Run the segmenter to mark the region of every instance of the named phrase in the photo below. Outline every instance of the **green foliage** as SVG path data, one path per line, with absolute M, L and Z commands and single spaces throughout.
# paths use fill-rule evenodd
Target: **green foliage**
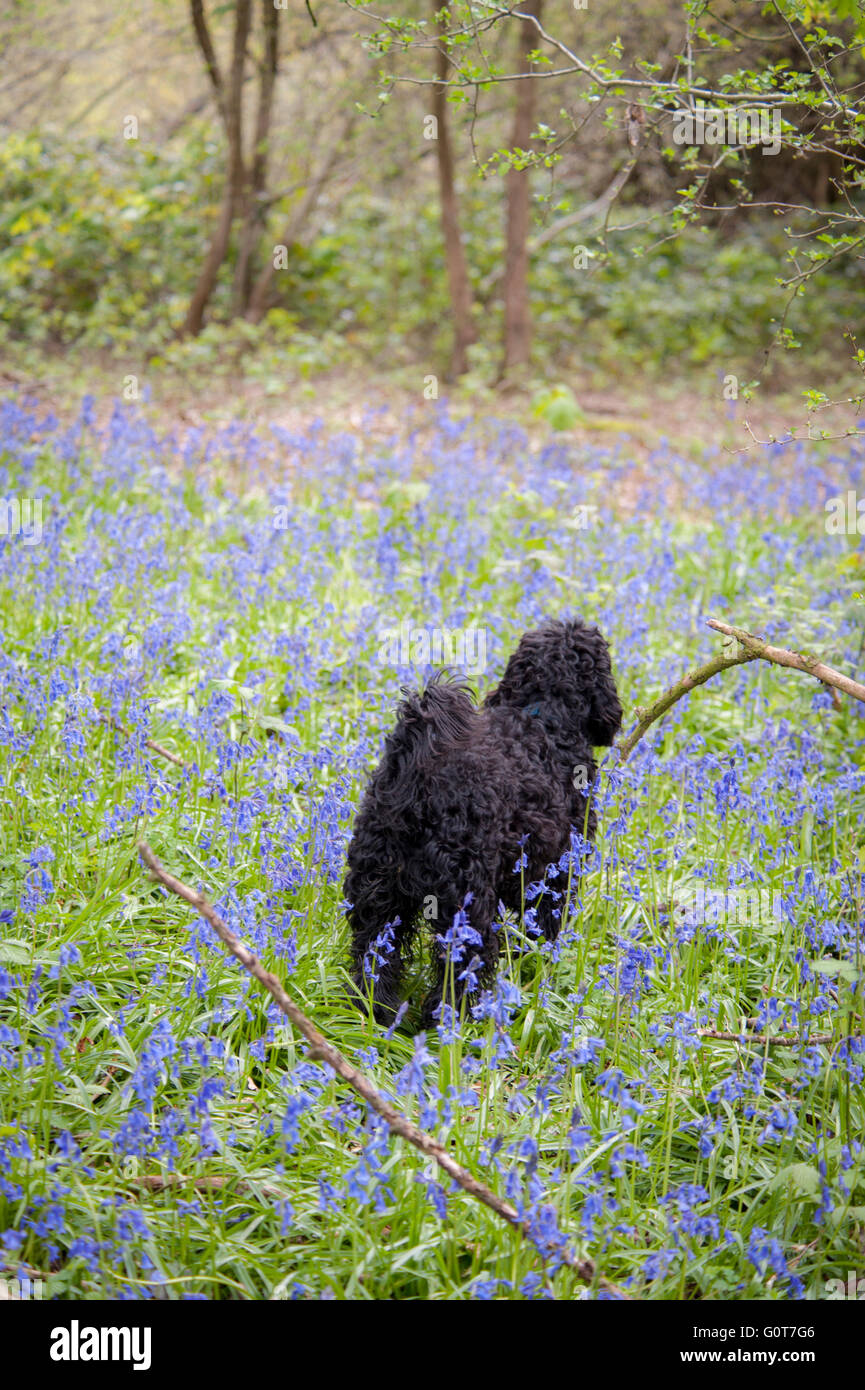
M 449 359 L 452 331 L 439 210 L 433 186 L 416 186 L 412 198 L 378 198 L 360 186 L 309 242 L 289 245 L 288 264 L 273 280 L 278 302 L 259 326 L 229 322 L 233 256 L 227 261 L 211 304 L 208 328 L 192 344 L 172 341 L 195 284 L 222 187 L 221 150 L 196 138 L 179 151 L 156 154 L 129 142 L 119 155 L 99 142 L 71 145 L 52 137 L 12 136 L 0 150 L 0 292 L 6 336 L 44 347 L 71 345 L 149 355 L 153 364 L 182 374 L 242 372 L 277 392 L 288 372 L 305 378 L 339 365 L 378 363 L 390 370 L 415 366 L 441 372 Z M 532 260 L 535 365 L 541 373 L 591 363 L 609 369 L 623 360 L 665 374 L 673 358 L 678 368 L 753 363 L 774 334 L 787 296 L 777 283 L 787 241 L 775 221 L 750 224 L 735 236 L 684 225 L 681 234 L 645 251 L 635 232 L 611 238 L 607 253 L 589 237 L 588 268 L 574 270 L 572 233 L 551 241 Z M 500 272 L 503 250 L 499 178 L 468 181 L 460 191 L 464 241 L 477 300 L 478 343 L 471 354 L 479 384 L 496 376 L 501 329 Z M 815 273 L 816 294 L 795 303 L 783 331 L 784 341 L 806 345 L 810 355 L 825 345 L 837 352 L 838 323 L 862 317 L 865 298 L 852 256 L 822 265 Z M 812 249 L 827 262 L 836 248 L 834 241 Z
M 537 418 L 545 420 L 554 431 L 566 431 L 572 429 L 585 420 L 585 416 L 570 388 L 564 385 L 556 385 L 544 389 L 537 394 L 533 402 L 533 413 Z
M 788 298 L 777 279 L 786 244 L 775 223 L 750 225 L 733 240 L 718 231 L 691 229 L 644 252 L 634 233 L 612 241 L 612 255 L 591 261 L 589 270 L 572 269 L 572 248 L 567 238 L 546 248 L 543 262 L 536 265 L 536 330 L 547 356 L 560 360 L 570 350 L 578 359 L 599 361 L 608 368 L 623 359 L 661 371 L 714 364 L 722 375 L 731 363 L 755 365 L 754 359 L 772 339 Z M 855 264 L 847 262 L 819 272 L 813 296 L 794 302 L 786 329 L 799 328 L 794 344 L 807 346 L 810 355 L 824 347 L 839 351 L 839 325 L 848 315 L 861 315 L 865 302 Z
M 865 10 L 860 0 L 827 0 L 797 0 L 784 0 L 781 7 L 791 19 L 801 21 L 807 24 L 823 25 L 827 24 L 836 26 L 846 21 L 854 24 L 857 36 L 865 35 Z
M 126 141 L 120 155 L 100 141 L 72 144 L 49 136 L 13 136 L 0 145 L 0 293 L 7 332 L 41 343 L 123 348 L 155 342 L 177 323 L 200 266 L 208 206 L 218 194 L 220 157 L 215 145 L 192 142 L 177 156 L 157 154 Z

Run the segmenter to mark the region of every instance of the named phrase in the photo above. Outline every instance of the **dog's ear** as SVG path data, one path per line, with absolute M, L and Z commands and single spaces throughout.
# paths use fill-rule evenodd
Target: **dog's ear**
M 579 641 L 583 652 L 587 649 L 592 659 L 593 668 L 591 682 L 586 690 L 589 706 L 589 710 L 585 725 L 586 736 L 594 746 L 606 746 L 612 744 L 621 726 L 623 713 L 616 686 L 612 674 L 609 648 L 603 636 L 597 628 L 588 627 L 581 629 Z
M 585 624 L 580 618 L 574 617 L 563 622 L 559 628 L 563 633 L 569 668 L 573 675 L 576 699 L 573 703 L 581 707 L 580 725 L 585 738 L 594 746 L 611 745 L 621 726 L 622 710 L 612 673 L 608 644 L 597 627 Z

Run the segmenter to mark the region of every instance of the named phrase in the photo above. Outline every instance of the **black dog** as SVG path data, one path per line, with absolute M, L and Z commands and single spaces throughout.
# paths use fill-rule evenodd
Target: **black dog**
M 597 772 L 591 747 L 611 744 L 621 725 L 622 711 L 612 676 L 607 644 L 598 629 L 574 620 L 550 622 L 524 635 L 499 684 L 478 708 L 462 683 L 437 674 L 422 693 L 407 694 L 360 808 L 349 850 L 345 892 L 352 935 L 353 978 L 366 998 L 371 984 L 375 1019 L 390 1024 L 399 1005 L 405 961 L 425 907 L 432 903 L 438 933 L 446 933 L 462 908 L 468 916 L 470 947 L 461 958 L 476 954 L 467 982 L 459 978 L 466 965 L 448 968 L 447 949 L 437 954 L 435 984 L 423 1007 L 421 1026 L 428 1027 L 441 1001 L 459 1003 L 468 982 L 488 984 L 495 974 L 499 946 L 494 924 L 499 904 L 520 913 L 524 886 L 542 880 L 546 869 L 570 848 L 572 827 L 591 840 L 596 819 L 588 792 Z M 536 924 L 548 940 L 555 940 L 561 925 L 561 905 L 545 892 L 536 901 Z M 523 853 L 523 871 L 515 873 L 515 862 Z

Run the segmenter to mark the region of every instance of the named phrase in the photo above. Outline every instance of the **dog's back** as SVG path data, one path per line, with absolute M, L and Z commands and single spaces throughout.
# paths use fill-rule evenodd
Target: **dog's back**
M 359 811 L 354 838 L 363 822 L 374 814 L 390 822 L 404 825 L 416 806 L 419 786 L 442 754 L 469 747 L 480 717 L 469 690 L 464 683 L 443 673 L 437 673 L 422 692 L 404 690 L 395 727 L 387 737 L 382 759 L 370 782 Z

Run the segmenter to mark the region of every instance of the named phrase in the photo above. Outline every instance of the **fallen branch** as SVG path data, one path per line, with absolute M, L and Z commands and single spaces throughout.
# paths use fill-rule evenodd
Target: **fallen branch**
M 527 248 L 529 255 L 533 256 L 562 232 L 573 226 L 608 212 L 630 176 L 637 162 L 637 157 L 633 156 L 627 160 L 604 192 L 589 203 L 555 221 L 537 236 L 529 238 Z M 504 277 L 504 268 L 499 263 L 486 275 L 478 287 L 478 297 L 483 301 Z
M 141 840 L 138 847 L 142 861 L 166 888 L 194 908 L 210 925 L 232 954 L 268 991 L 284 1014 L 310 1044 L 309 1058 L 326 1064 L 378 1114 L 385 1120 L 391 1132 L 400 1136 L 437 1163 L 460 1187 L 520 1232 L 531 1237 L 530 1225 L 520 1217 L 516 1209 L 455 1161 L 445 1148 L 401 1113 L 334 1047 L 330 1044 L 288 995 L 279 979 L 264 968 L 258 959 L 236 936 L 204 896 L 177 879 L 163 868 L 146 842 Z M 560 1258 L 586 1285 L 596 1283 L 607 1292 L 626 1299 L 626 1294 L 598 1276 L 594 1261 L 565 1252 Z
M 23 1276 L 34 1280 L 38 1279 L 47 1283 L 53 1272 L 40 1269 L 16 1259 L 12 1252 L 7 1252 L 0 1260 L 0 1269 L 7 1270 L 7 1278 L 19 1278 Z M 4 1280 L 0 1280 L 0 1301 L 4 1301 L 9 1298 L 8 1287 Z
M 803 1044 L 807 1046 L 826 1045 L 832 1046 L 839 1042 L 851 1039 L 858 1040 L 862 1035 L 854 1034 L 837 1037 L 832 1034 L 817 1034 L 804 1038 L 798 1033 L 781 1033 L 774 1035 L 755 1033 L 739 1033 L 709 1029 L 698 1029 L 698 1036 L 719 1041 L 770 1046 L 790 1047 Z
M 671 687 L 648 708 L 636 707 L 638 724 L 623 742 L 617 745 L 621 763 L 625 762 L 635 746 L 654 722 L 661 718 L 671 706 L 697 686 L 702 684 L 721 671 L 756 659 L 756 654 L 743 653 L 735 656 L 719 656 L 684 676 L 681 680 Z
M 231 1189 L 239 1193 L 251 1192 L 260 1194 L 268 1199 L 283 1201 L 288 1200 L 287 1193 L 267 1183 L 260 1183 L 215 1175 L 208 1175 L 196 1178 L 180 1174 L 166 1175 L 149 1175 L 121 1179 L 125 1187 L 138 1188 L 153 1192 L 166 1191 L 178 1187 L 191 1186 L 200 1191 L 220 1192 Z
M 710 618 L 707 625 L 713 629 L 738 641 L 743 648 L 753 656 L 783 666 L 804 672 L 825 684 L 865 702 L 865 686 L 828 666 L 814 658 L 767 644 L 761 639 L 746 631 Z
M 744 630 L 710 618 L 706 624 L 716 631 L 738 642 L 740 650 L 735 654 L 722 654 L 687 674 L 647 708 L 638 706 L 635 711 L 639 722 L 629 735 L 617 746 L 620 764 L 625 762 L 633 749 L 654 722 L 661 718 L 679 699 L 723 670 L 758 659 L 807 673 L 831 689 L 836 700 L 835 691 L 839 690 L 865 703 L 865 686 L 811 657 L 767 644 L 763 640 Z
M 144 739 L 145 746 L 182 769 L 188 766 L 184 760 L 150 739 Z M 133 732 L 112 716 L 101 713 L 99 717 L 105 724 L 124 734 L 127 738 L 132 739 L 134 736 Z

